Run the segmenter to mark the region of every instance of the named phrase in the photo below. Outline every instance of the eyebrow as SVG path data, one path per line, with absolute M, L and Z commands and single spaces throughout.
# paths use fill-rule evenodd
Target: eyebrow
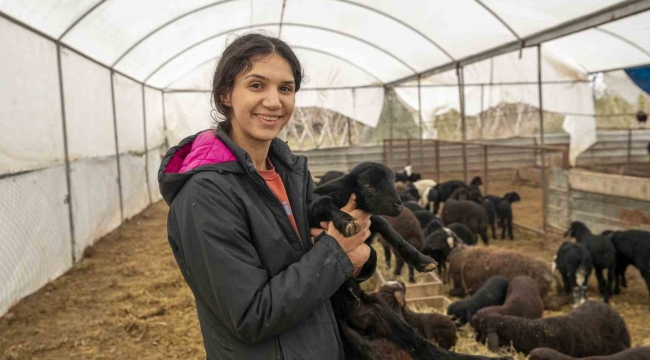
M 270 80 L 268 78 L 258 74 L 249 74 L 251 75 L 247 75 L 244 79 L 253 78 L 258 78 L 266 81 Z M 295 83 L 295 81 L 291 81 L 287 80 L 288 81 L 283 81 L 282 84 L 289 84 L 294 85 Z

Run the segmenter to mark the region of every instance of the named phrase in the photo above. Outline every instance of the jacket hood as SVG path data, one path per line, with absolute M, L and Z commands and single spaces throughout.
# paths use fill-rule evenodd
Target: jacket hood
M 233 142 L 231 138 L 222 129 L 215 130 L 205 130 L 184 139 L 177 145 L 170 148 L 162 159 L 158 174 L 159 188 L 162 196 L 169 206 L 188 179 L 197 172 L 211 171 L 254 174 L 256 170 L 248 153 Z M 276 137 L 271 143 L 269 157 L 273 160 L 280 161 L 284 167 L 291 171 L 297 163 L 297 158 L 291 152 L 287 144 Z

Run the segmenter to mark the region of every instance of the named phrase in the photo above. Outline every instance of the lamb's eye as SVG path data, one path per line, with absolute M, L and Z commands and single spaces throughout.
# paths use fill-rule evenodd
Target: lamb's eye
M 365 186 L 365 190 L 367 194 L 373 196 L 377 194 L 378 192 L 376 188 L 369 186 Z

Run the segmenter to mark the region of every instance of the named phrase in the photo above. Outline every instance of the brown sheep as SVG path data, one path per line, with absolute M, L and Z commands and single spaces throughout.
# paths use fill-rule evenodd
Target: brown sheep
M 405 300 L 406 288 L 402 282 L 396 281 L 391 281 L 383 285 L 374 295 L 387 304 L 421 335 L 425 338 L 437 344 L 444 349 L 449 349 L 455 345 L 457 340 L 456 327 L 452 320 L 446 316 L 435 313 L 420 313 L 414 312 L 408 309 L 405 304 Z
M 408 208 L 404 207 L 401 213 L 397 217 L 382 216 L 390 225 L 406 242 L 410 244 L 416 249 L 421 252 L 423 250 L 425 243 L 424 235 L 419 221 L 412 211 Z M 390 266 L 391 258 L 391 253 L 394 253 L 396 258 L 396 266 L 394 272 L 394 276 L 400 276 L 404 265 L 404 261 L 402 257 L 398 255 L 383 238 L 380 237 L 380 242 L 384 249 L 385 257 L 387 266 Z M 409 265 L 409 282 L 415 283 L 414 272 L 414 268 Z
M 546 296 L 554 280 L 552 273 L 544 262 L 514 251 L 482 247 L 469 247 L 456 242 L 447 259 L 449 266 L 448 274 L 454 283 L 454 288 L 449 292 L 453 296 L 464 296 L 467 291 L 471 294 L 478 290 L 486 280 L 493 276 L 500 275 L 511 281 L 517 276 L 526 275 L 534 279 L 537 283 L 542 299 Z
M 541 297 L 537 283 L 534 279 L 528 276 L 516 276 L 509 284 L 506 294 L 506 299 L 503 305 L 499 306 L 492 306 L 481 309 L 472 317 L 471 324 L 474 329 L 479 329 L 481 320 L 487 315 L 492 314 L 511 315 L 531 319 L 537 319 L 542 317 L 544 308 L 544 304 Z
M 501 346 L 512 346 L 515 350 L 528 354 L 534 349 L 540 347 L 547 347 L 568 355 L 576 357 L 583 357 L 601 355 L 610 355 L 630 348 L 630 336 L 625 323 L 618 313 L 607 304 L 599 301 L 588 301 L 565 315 L 532 320 L 508 315 L 491 314 L 483 318 L 480 325 L 479 334 L 479 340 L 483 342 L 487 340 L 488 348 L 492 351 L 498 351 Z
M 375 357 L 375 360 L 411 360 L 414 358 L 405 351 L 400 349 L 392 343 L 382 339 L 374 340 L 369 342 L 372 352 Z
M 454 223 L 460 223 L 468 227 L 471 231 L 480 235 L 483 242 L 488 246 L 489 240 L 487 236 L 487 230 L 489 223 L 488 214 L 482 205 L 470 200 L 470 191 L 464 188 L 460 188 L 455 191 L 445 203 L 442 213 L 441 218 L 446 225 Z
M 639 347 L 633 348 L 611 355 L 601 356 L 594 356 L 582 358 L 576 358 L 562 354 L 550 348 L 537 348 L 530 353 L 530 360 L 650 360 L 650 347 Z

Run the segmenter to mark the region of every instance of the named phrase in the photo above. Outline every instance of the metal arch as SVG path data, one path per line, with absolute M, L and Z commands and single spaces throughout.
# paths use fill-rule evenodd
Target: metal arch
M 88 15 L 101 5 L 107 1 L 108 0 L 101 0 L 95 5 L 87 11 L 72 24 L 72 25 L 68 27 L 58 39 L 59 43 L 60 42 L 66 34 L 70 31 L 80 22 Z
M 344 3 L 362 8 L 366 10 L 374 12 L 390 19 L 400 24 L 419 35 L 430 43 L 437 48 L 448 57 L 451 61 L 455 61 L 452 55 L 448 52 L 440 45 L 432 39 L 412 26 L 395 17 L 385 13 L 377 9 L 361 4 L 348 0 L 336 0 Z
M 219 6 L 226 3 L 231 2 L 237 0 L 221 0 L 203 6 L 193 10 L 180 15 L 170 20 L 156 28 L 143 37 L 126 50 L 110 67 L 113 68 L 128 54 L 136 47 L 146 40 L 150 37 L 157 32 L 161 30 L 165 27 L 181 19 L 214 6 Z
M 290 46 L 294 49 L 298 49 L 320 53 L 340 60 L 360 70 L 374 79 L 381 84 L 382 82 L 379 78 L 359 65 L 349 60 L 339 56 L 326 51 L 314 48 L 302 46 Z M 166 92 L 170 85 L 177 81 L 186 75 L 194 71 L 205 64 L 218 59 L 218 57 L 212 57 L 202 62 L 194 67 L 188 71 L 177 77 L 161 89 Z M 306 87 L 305 90 L 309 90 Z
M 279 27 L 278 38 L 281 38 L 282 34 L 282 29 L 284 17 L 286 5 L 286 0 L 283 0 L 282 5 L 281 15 L 280 20 Z
M 417 71 L 403 60 L 397 56 L 373 43 L 350 34 L 336 30 L 335 30 L 313 25 L 290 23 L 285 23 L 284 26 L 291 26 L 309 28 L 337 34 L 359 41 L 378 50 L 391 57 L 403 65 L 416 75 Z M 278 25 L 278 23 L 268 23 L 264 24 L 250 25 L 243 27 L 230 29 L 211 36 L 191 45 L 174 55 L 159 66 L 142 81 L 145 83 L 162 68 L 175 59 L 192 49 L 206 42 L 223 35 L 236 31 L 251 29 L 256 27 L 273 26 Z
M 486 10 L 503 25 L 510 31 L 512 35 L 520 41 L 522 40 L 518 34 L 498 15 L 490 8 L 486 5 L 480 0 L 474 0 Z
M 608 35 L 626 43 L 631 46 L 638 50 L 647 56 L 650 57 L 650 53 L 639 45 L 632 41 L 611 31 L 598 27 L 594 28 L 594 29 Z

